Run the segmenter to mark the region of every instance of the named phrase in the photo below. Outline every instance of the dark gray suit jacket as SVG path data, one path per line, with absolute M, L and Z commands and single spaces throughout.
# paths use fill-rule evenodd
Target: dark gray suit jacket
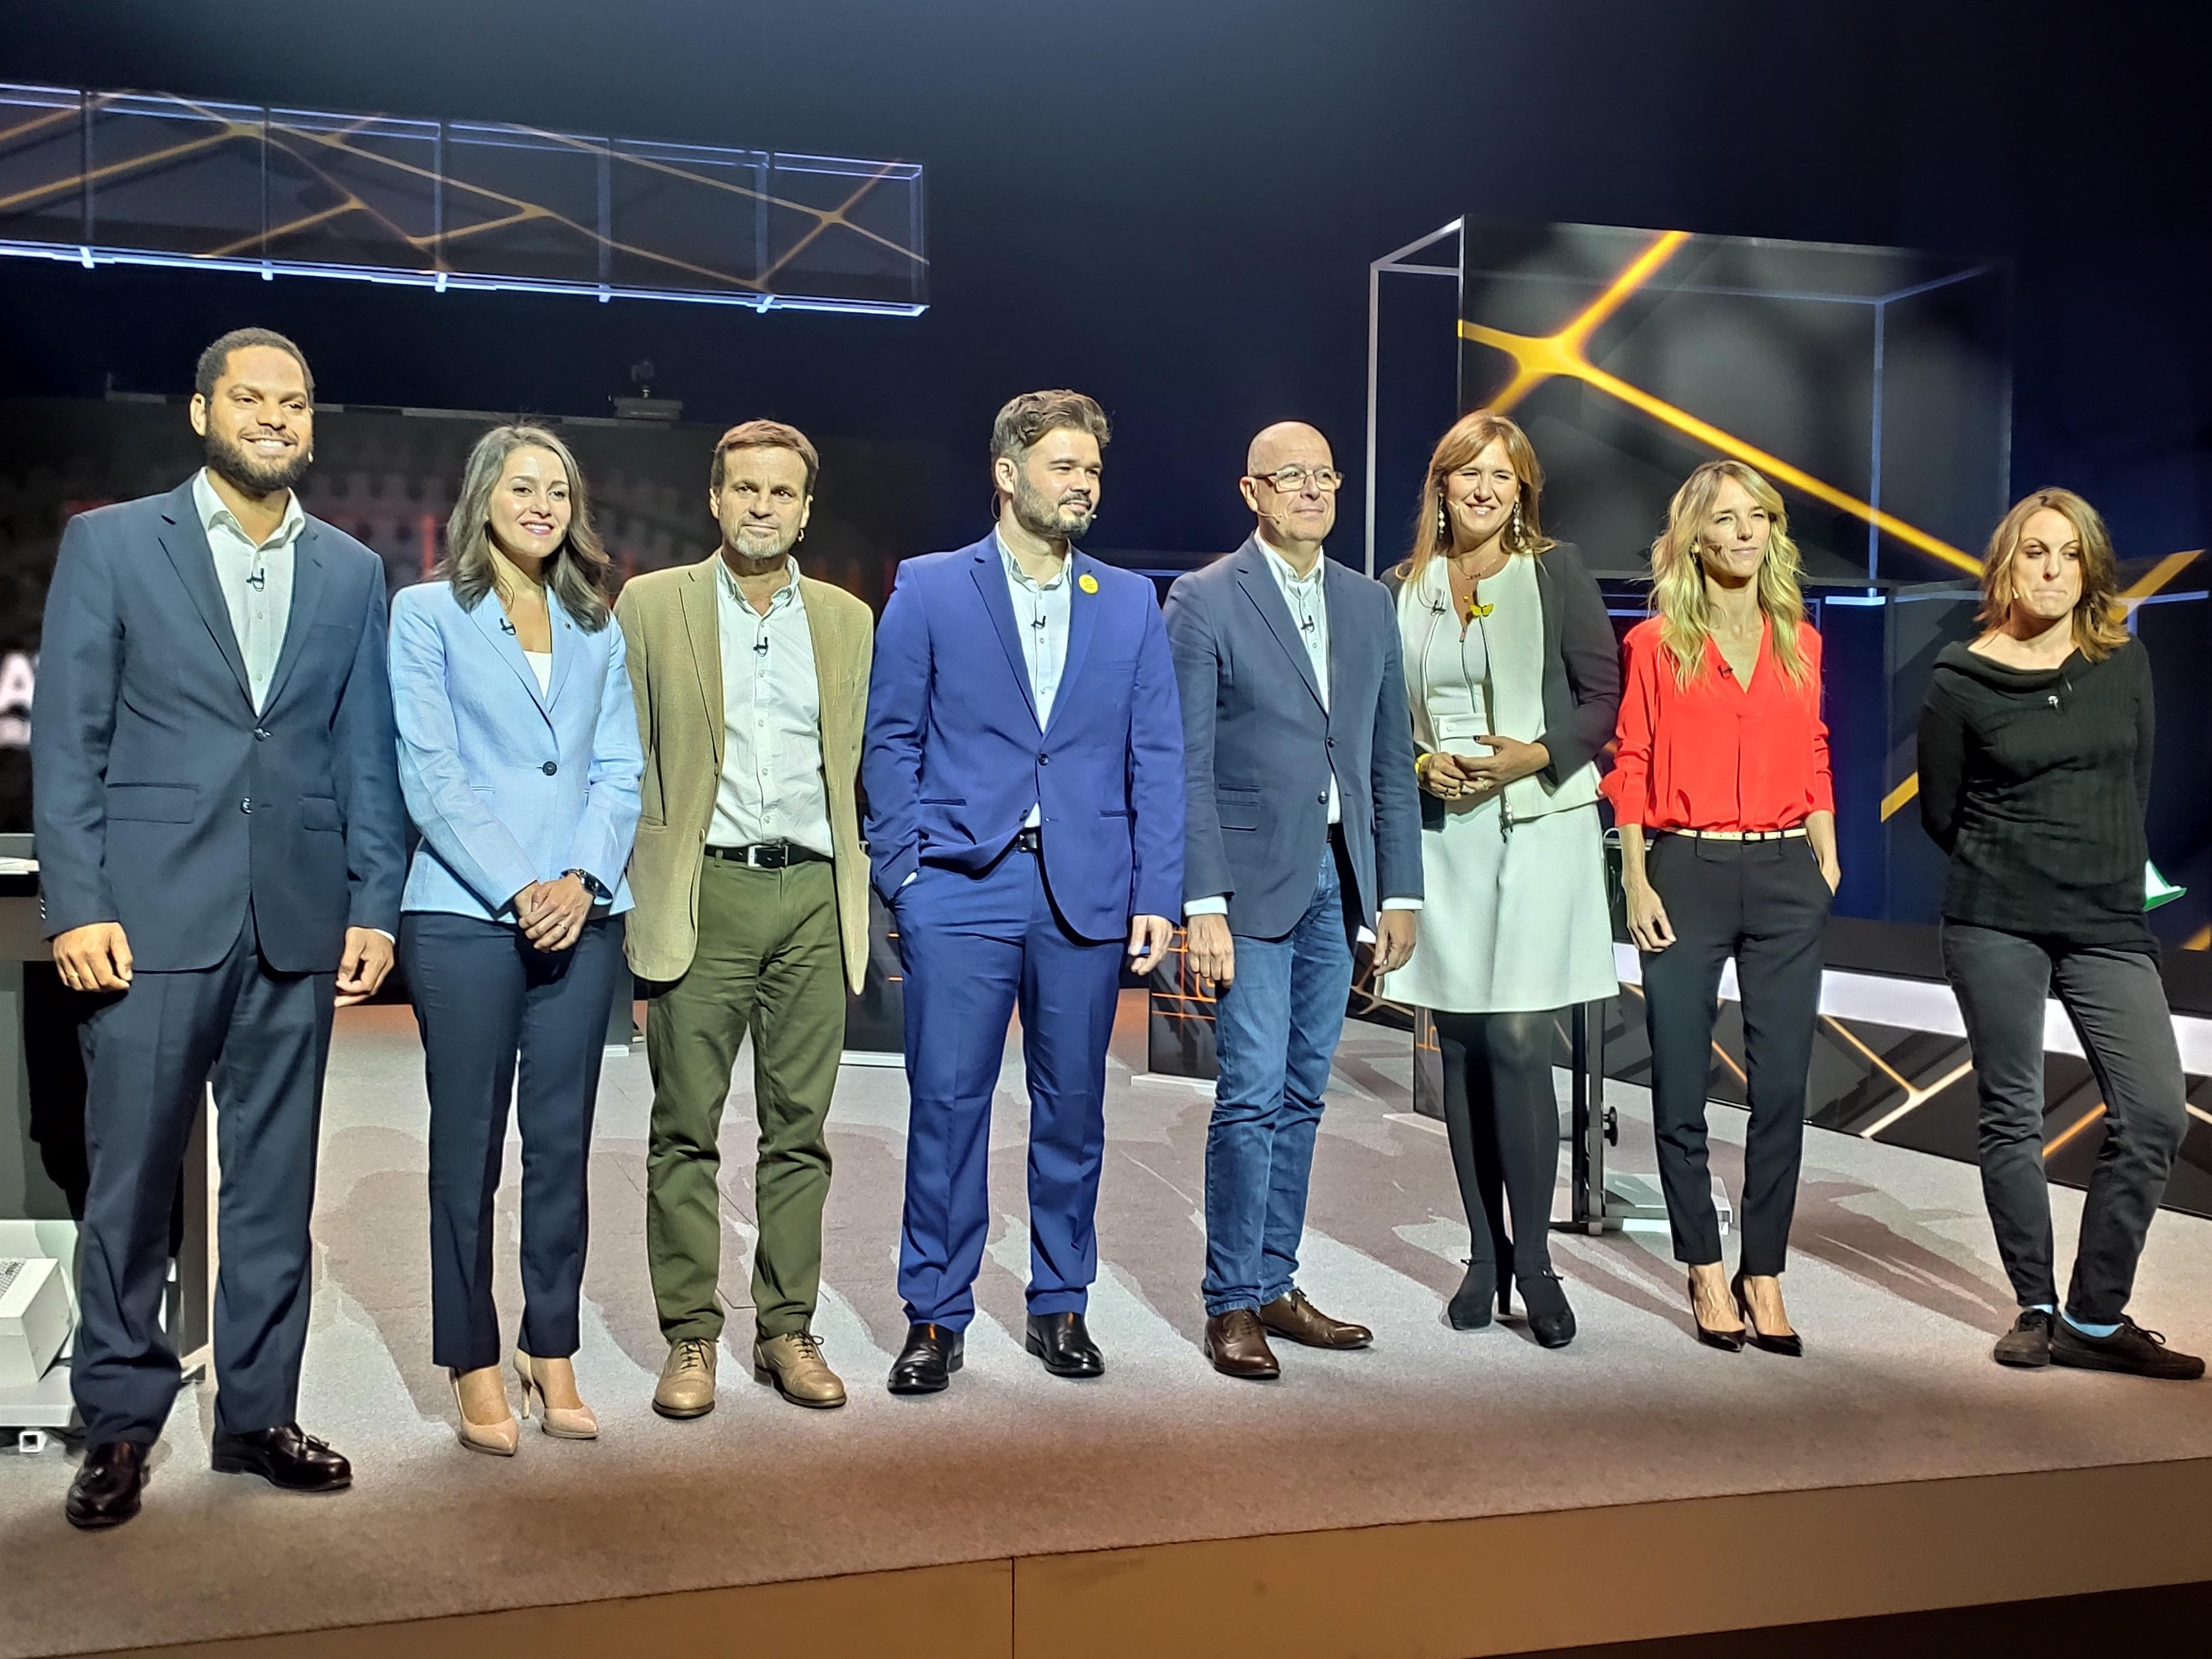
M 1621 653 L 1601 591 L 1572 544 L 1559 543 L 1535 557 L 1535 568 L 1543 613 L 1545 730 L 1540 738 L 1551 756 L 1543 775 L 1555 786 L 1597 757 L 1613 738 L 1623 690 Z M 1419 797 L 1424 826 L 1441 829 L 1444 812 L 1443 802 L 1425 792 Z M 1382 577 L 1395 609 L 1406 576 L 1402 564 Z
M 296 543 L 291 611 L 264 710 L 254 712 L 246 672 L 189 481 L 173 492 L 83 512 L 67 524 L 47 597 L 32 738 L 34 823 L 46 936 L 100 921 L 122 924 L 138 971 L 181 971 L 212 968 L 228 955 L 252 904 L 263 957 L 279 973 L 333 973 L 349 925 L 397 932 L 404 869 L 404 830 L 385 654 L 386 598 L 381 560 L 356 539 L 310 516 Z
M 1173 583 L 1164 611 L 1182 698 L 1187 779 L 1186 901 L 1227 894 L 1231 933 L 1266 939 L 1288 935 L 1310 904 L 1327 834 L 1326 799 L 1332 769 L 1339 788 L 1344 844 L 1358 890 L 1359 915 L 1371 927 L 1381 900 L 1423 894 L 1418 795 L 1398 630 L 1389 597 L 1376 581 L 1325 559 L 1330 684 L 1326 710 L 1306 648 L 1255 538 L 1235 552 Z

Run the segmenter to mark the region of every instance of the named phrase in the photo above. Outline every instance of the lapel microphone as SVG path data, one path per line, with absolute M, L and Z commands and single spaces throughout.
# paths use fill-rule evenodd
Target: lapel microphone
M 752 649 L 757 656 L 765 657 L 770 648 L 767 635 L 763 634 L 758 637 Z
M 257 568 L 246 578 L 246 584 L 258 592 L 265 586 L 265 571 Z
M 511 620 L 502 619 L 500 623 L 501 629 L 503 633 L 511 637 L 517 637 L 517 630 Z

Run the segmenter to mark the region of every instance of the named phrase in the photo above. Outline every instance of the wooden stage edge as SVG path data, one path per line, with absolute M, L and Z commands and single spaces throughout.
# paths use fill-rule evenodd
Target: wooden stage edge
M 794 1650 L 831 1655 L 896 1653 L 903 1659 L 1168 1659 L 1219 1653 L 1224 1630 L 1249 1632 L 1274 1659 L 1450 1659 L 2192 1583 L 2212 1579 L 2212 1458 L 1728 1497 L 1046 1555 L 134 1650 L 175 1659 L 578 1659 L 658 1647 L 703 1655 Z

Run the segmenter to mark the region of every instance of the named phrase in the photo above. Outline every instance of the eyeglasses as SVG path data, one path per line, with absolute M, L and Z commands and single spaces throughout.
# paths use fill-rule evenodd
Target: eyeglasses
M 1296 494 L 1304 492 L 1309 485 L 1323 494 L 1334 494 L 1343 483 L 1343 474 L 1331 468 L 1309 468 L 1293 465 L 1280 468 L 1269 474 L 1254 476 L 1256 480 L 1267 483 L 1279 494 Z

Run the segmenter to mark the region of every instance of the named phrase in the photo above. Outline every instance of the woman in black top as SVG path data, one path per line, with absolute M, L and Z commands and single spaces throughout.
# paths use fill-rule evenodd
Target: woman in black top
M 2045 489 L 2013 507 L 1993 534 L 1983 566 L 1982 634 L 1940 656 L 1919 722 L 1922 821 L 1950 860 L 1942 936 L 1944 963 L 1966 1021 L 1980 1098 L 1978 1158 L 1999 1251 L 2023 1311 L 1994 1351 L 1999 1364 L 2032 1367 L 2051 1363 L 2176 1379 L 2202 1376 L 2203 1360 L 2172 1352 L 2124 1315 L 2137 1261 L 2186 1127 L 2184 1076 L 2143 907 L 2154 704 L 2147 656 L 2126 628 L 2109 534 L 2098 513 L 2072 491 Z M 2045 1003 L 2055 992 L 2072 1022 L 2103 1094 L 2106 1133 L 2087 1194 L 2074 1272 L 2063 1316 L 2058 1309 L 2043 1147 Z

